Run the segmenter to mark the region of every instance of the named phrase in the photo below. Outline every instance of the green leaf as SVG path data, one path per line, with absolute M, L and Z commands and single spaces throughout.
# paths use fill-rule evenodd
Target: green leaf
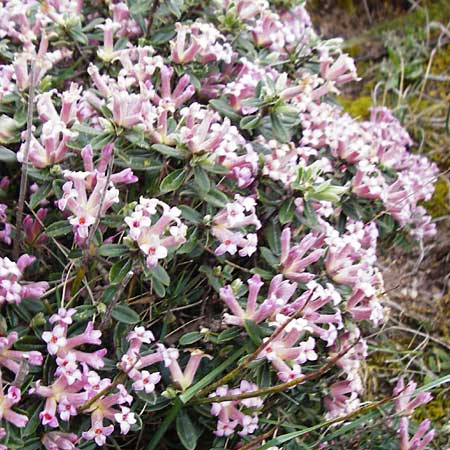
M 199 332 L 190 332 L 185 334 L 179 339 L 179 343 L 182 345 L 189 345 L 194 343 L 202 339 L 203 335 Z
M 196 448 L 199 435 L 195 427 L 186 411 L 181 410 L 178 415 L 176 419 L 176 428 L 178 436 L 180 440 L 184 447 L 188 450 L 193 450 Z
M 311 228 L 313 228 L 318 225 L 318 219 L 316 213 L 314 209 L 309 201 L 304 201 L 303 214 L 306 220 L 306 224 Z
M 158 264 L 157 266 L 148 270 L 148 271 L 152 278 L 157 280 L 163 284 L 163 285 L 168 286 L 170 285 L 170 277 L 167 272 L 162 266 Z
M 200 167 L 195 165 L 194 170 L 194 175 L 196 184 L 197 184 L 202 192 L 208 193 L 211 187 L 209 178 L 205 171 Z
M 167 42 L 171 40 L 176 34 L 173 24 L 160 28 L 157 32 L 152 35 L 151 40 L 151 44 L 154 45 L 159 45 Z
M 129 258 L 125 260 L 119 261 L 114 264 L 111 268 L 109 272 L 109 279 L 112 285 L 113 284 L 117 284 L 121 282 L 129 271 L 130 271 L 132 266 L 132 262 Z
M 153 289 L 158 297 L 160 298 L 164 298 L 166 294 L 166 290 L 164 285 L 158 280 L 157 279 L 153 279 Z
M 280 118 L 280 115 L 276 113 L 271 113 L 270 117 L 272 128 L 272 130 L 277 140 L 278 140 L 283 143 L 289 141 L 290 136 L 283 123 Z
M 131 250 L 126 245 L 116 244 L 104 244 L 100 246 L 98 250 L 98 254 L 105 257 L 116 257 L 121 256 L 129 252 Z
M 81 31 L 81 26 L 76 26 L 78 27 L 73 27 L 69 29 L 68 28 L 68 33 L 74 40 L 83 45 L 87 45 L 88 43 L 88 39 L 86 35 Z
M 35 192 L 31 195 L 30 200 L 30 208 L 33 209 L 37 207 L 41 201 L 47 198 L 52 190 L 52 184 L 47 183 L 42 186 Z
M 16 153 L 5 147 L 0 145 L 0 162 L 9 163 L 19 162 L 17 160 Z
M 72 227 L 67 220 L 63 220 L 61 221 L 55 222 L 50 225 L 46 228 L 46 232 L 47 236 L 52 237 L 57 237 L 69 234 L 72 231 Z
M 264 259 L 270 266 L 275 267 L 279 264 L 279 262 L 278 258 L 275 257 L 271 251 L 271 250 L 266 247 L 261 247 L 260 250 L 261 254 Z
M 109 132 L 102 132 L 102 133 L 98 135 L 94 138 L 91 141 L 91 145 L 94 150 L 98 150 L 101 149 L 107 144 L 113 141 L 113 137 L 111 133 Z
M 202 221 L 202 217 L 200 213 L 194 209 L 186 205 L 179 205 L 178 207 L 182 212 L 182 214 L 183 218 L 194 224 L 200 224 Z
M 174 191 L 178 189 L 182 186 L 184 182 L 186 177 L 186 173 L 184 169 L 177 169 L 172 172 L 164 178 L 160 185 L 160 189 L 161 193 L 166 193 Z
M 217 337 L 216 340 L 217 343 L 223 343 L 234 339 L 240 335 L 242 329 L 235 327 L 222 331 Z
M 279 255 L 281 252 L 281 243 L 280 239 L 281 233 L 279 225 L 272 221 L 266 226 L 265 238 L 266 237 L 268 243 L 271 250 L 274 255 Z
M 126 305 L 118 304 L 113 309 L 111 314 L 113 318 L 120 322 L 130 324 L 135 324 L 139 322 L 140 318 L 138 314 L 132 309 Z
M 279 213 L 279 219 L 281 224 L 283 225 L 292 221 L 294 217 L 295 213 L 295 207 L 294 198 L 291 198 L 282 203 Z
M 227 167 L 216 164 L 210 164 L 206 162 L 200 164 L 205 171 L 217 174 L 224 175 L 229 173 L 229 169 Z
M 219 208 L 223 208 L 229 201 L 228 197 L 222 192 L 216 188 L 212 188 L 208 193 L 203 195 L 203 199 L 208 203 Z
M 154 144 L 152 147 L 153 149 L 166 156 L 172 157 L 178 159 L 185 159 L 185 155 L 181 150 L 162 144 Z
M 209 104 L 211 105 L 213 109 L 214 109 L 222 115 L 227 117 L 236 122 L 239 121 L 241 116 L 233 109 L 227 101 L 227 100 L 223 98 L 220 98 L 216 99 L 210 100 Z
M 97 136 L 101 134 L 101 131 L 95 128 L 88 126 L 84 124 L 78 123 L 79 124 L 74 124 L 71 129 L 72 130 L 80 132 L 88 135 Z
M 257 346 L 259 346 L 263 337 L 263 334 L 258 325 L 254 321 L 250 320 L 245 320 L 244 325 L 247 332 L 253 343 Z
M 259 115 L 251 115 L 243 117 L 240 121 L 239 126 L 242 129 L 253 129 L 259 126 L 261 119 Z
M 168 429 L 177 416 L 182 407 L 182 403 L 175 397 L 173 406 L 167 414 L 164 420 L 155 433 L 152 438 L 148 445 L 146 450 L 153 450 L 156 448 Z

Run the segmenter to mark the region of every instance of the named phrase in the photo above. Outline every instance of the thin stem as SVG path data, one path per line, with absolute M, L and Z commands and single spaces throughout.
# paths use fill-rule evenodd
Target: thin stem
M 151 36 L 151 30 L 154 22 L 154 18 L 158 8 L 160 4 L 160 0 L 153 0 L 152 7 L 149 13 L 149 20 L 147 28 L 147 38 L 150 38 Z
M 108 324 L 114 307 L 117 303 L 119 301 L 120 297 L 131 279 L 135 274 L 131 269 L 125 276 L 117 290 L 113 298 L 109 303 L 102 321 L 99 328 L 102 330 L 104 330 Z
M 307 381 L 308 381 L 318 378 L 330 370 L 336 363 L 340 359 L 360 341 L 356 340 L 353 344 L 343 350 L 317 370 L 308 374 L 302 376 L 290 381 L 266 388 L 260 389 L 255 391 L 242 393 L 243 394 L 224 396 L 217 396 L 199 399 L 192 401 L 196 404 L 214 403 L 240 400 L 274 394 L 287 390 Z
M 36 70 L 36 61 L 34 58 L 31 63 L 31 70 L 29 92 L 27 110 L 27 122 L 26 135 L 23 159 L 21 169 L 21 173 L 20 188 L 16 220 L 16 234 L 14 242 L 13 255 L 15 259 L 17 259 L 20 251 L 21 235 L 25 199 L 27 188 L 28 165 L 29 151 L 31 142 L 34 99 L 35 92 Z

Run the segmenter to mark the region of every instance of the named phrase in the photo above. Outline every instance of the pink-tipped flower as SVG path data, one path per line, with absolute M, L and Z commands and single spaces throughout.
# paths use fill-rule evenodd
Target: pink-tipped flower
M 78 135 L 77 133 L 67 129 L 63 123 L 59 121 L 49 121 L 44 124 L 39 141 L 32 135 L 29 149 L 28 158 L 29 162 L 38 168 L 44 168 L 59 163 L 65 158 L 68 151 L 67 142 Z M 19 163 L 24 161 L 25 141 L 21 146 L 17 156 Z
M 289 323 L 282 332 L 265 347 L 258 356 L 258 358 L 264 358 L 269 361 L 277 372 L 278 378 L 284 382 L 298 378 L 301 374 L 301 365 L 309 361 L 314 361 L 318 359 L 318 355 L 315 351 L 315 339 L 311 336 L 305 341 L 298 343 L 304 333 L 308 331 L 312 331 L 305 320 L 297 319 Z M 289 320 L 287 316 L 278 315 L 276 321 L 270 325 L 279 325 Z
M 225 141 L 231 126 L 229 119 L 227 117 L 221 124 L 220 117 L 216 112 L 197 103 L 193 103 L 188 107 L 181 109 L 181 114 L 184 120 L 184 124 L 180 129 L 179 136 L 180 142 L 187 146 L 188 150 L 194 154 L 212 153 L 218 149 Z
M 0 306 L 4 303 L 14 303 L 19 304 L 23 298 L 40 298 L 49 287 L 47 282 L 40 282 L 24 283 L 22 280 L 24 270 L 35 260 L 35 257 L 25 254 L 24 254 L 15 262 L 10 260 L 8 257 L 0 258 Z
M 320 75 L 324 80 L 333 82 L 337 84 L 343 84 L 351 81 L 358 80 L 358 78 L 355 64 L 353 59 L 346 54 L 342 54 L 334 61 L 329 55 L 328 49 L 324 48 L 321 52 L 320 59 Z
M 90 187 L 90 172 L 75 172 L 65 171 L 64 176 L 68 181 L 62 186 L 63 194 L 61 199 L 57 202 L 59 209 L 63 211 L 67 209 L 71 211 L 73 215 L 68 219 L 74 230 L 76 244 L 81 246 L 85 243 L 88 237 L 90 228 L 95 222 L 97 216 L 103 217 L 108 209 L 115 203 L 119 202 L 119 191 L 115 187 L 112 181 L 107 185 L 107 175 L 97 174 L 94 186 L 88 198 L 88 190 Z M 107 193 L 103 196 L 105 189 Z M 103 198 L 103 203 L 100 201 Z
M 213 403 L 211 407 L 211 414 L 218 417 L 218 421 L 217 428 L 214 434 L 220 437 L 224 436 L 227 437 L 235 433 L 238 426 L 242 429 L 237 434 L 244 436 L 251 434 L 258 428 L 258 413 L 256 410 L 262 407 L 264 401 L 259 397 L 253 397 L 248 399 Z M 239 388 L 229 389 L 227 385 L 221 386 L 213 393 L 208 396 L 211 398 L 232 395 L 237 395 L 258 390 L 258 386 L 245 380 L 241 380 Z M 245 408 L 245 412 L 241 411 Z
M 36 213 L 36 219 L 30 215 L 26 215 L 23 222 L 23 227 L 26 241 L 33 246 L 40 246 L 48 239 L 43 229 L 42 224 L 46 217 L 48 212 L 48 208 L 40 208 Z
M 409 419 L 406 417 L 402 417 L 400 420 L 399 430 L 400 442 L 400 450 L 423 450 L 434 438 L 436 434 L 435 430 L 427 431 L 430 429 L 431 423 L 429 419 L 425 419 L 419 426 L 415 434 L 410 439 L 408 430 L 409 426 Z
M 0 373 L 0 420 L 4 420 L 8 422 L 17 427 L 22 428 L 26 426 L 28 419 L 25 415 L 19 414 L 13 411 L 12 408 L 15 404 L 19 402 L 21 398 L 21 394 L 20 389 L 14 386 L 10 386 L 6 392 L 3 391 L 3 387 L 1 377 L 1 371 Z
M 225 38 L 211 23 L 203 23 L 198 21 L 190 25 L 176 23 L 175 27 L 177 32 L 176 38 L 170 41 L 171 55 L 172 61 L 178 64 L 185 64 L 195 60 L 199 62 L 204 63 L 221 60 L 230 64 L 233 54 L 232 49 L 229 43 L 225 42 Z
M 344 381 L 337 381 L 330 386 L 330 395 L 325 398 L 325 405 L 328 410 L 327 418 L 336 418 L 350 413 L 359 407 L 360 403 L 359 396 L 361 389 L 360 384 L 349 379 Z
M 12 241 L 11 239 L 11 235 L 12 227 L 10 223 L 8 221 L 6 213 L 7 207 L 7 205 L 3 204 L 0 203 L 0 241 L 4 242 L 6 245 L 10 245 Z
M 84 332 L 78 335 L 71 337 L 67 336 L 67 324 L 59 324 L 54 327 L 52 331 L 46 331 L 42 333 L 42 338 L 47 344 L 48 353 L 57 356 L 60 370 L 63 371 L 70 369 L 74 356 L 79 363 L 84 363 L 93 368 L 97 369 L 104 366 L 103 356 L 107 353 L 106 349 L 102 349 L 92 352 L 81 351 L 77 347 L 87 344 L 96 345 L 101 345 L 101 330 L 95 330 L 92 322 L 89 322 Z M 70 372 L 74 377 L 73 382 L 78 378 L 78 374 Z
M 275 276 L 271 282 L 267 298 L 260 304 L 256 301 L 263 283 L 259 275 L 254 275 L 248 281 L 249 291 L 245 311 L 236 298 L 232 286 L 228 285 L 220 289 L 220 296 L 233 314 L 224 313 L 224 323 L 240 326 L 244 326 L 246 320 L 250 320 L 259 323 L 278 312 L 289 301 L 296 289 L 296 286 L 288 281 L 282 281 L 282 275 Z
M 41 441 L 44 446 L 47 450 L 76 450 L 76 445 L 79 439 L 76 434 L 72 433 L 67 433 L 56 431 L 51 432 L 47 432 L 42 436 Z
M 188 74 L 183 75 L 179 80 L 176 86 L 172 91 L 171 86 L 171 80 L 174 70 L 171 66 L 162 65 L 160 69 L 161 83 L 158 92 L 155 91 L 151 99 L 154 104 L 168 111 L 173 112 L 189 99 L 195 94 L 195 88 L 190 83 L 190 78 Z
M 318 261 L 323 256 L 325 249 L 317 248 L 322 242 L 322 238 L 309 234 L 302 239 L 300 243 L 291 247 L 291 231 L 289 227 L 283 230 L 281 237 L 281 258 L 280 263 L 282 267 L 282 272 L 286 278 L 299 282 L 307 282 L 313 279 L 315 275 L 304 271 L 310 265 Z M 309 255 L 305 256 L 308 251 L 312 250 Z
M 132 425 L 136 424 L 137 421 L 134 415 L 135 414 L 130 411 L 130 408 L 123 406 L 121 406 L 121 412 L 119 413 L 115 413 L 114 416 L 115 421 L 120 425 L 121 434 L 128 434 Z
M 146 257 L 146 264 L 149 268 L 157 266 L 159 260 L 165 259 L 168 255 L 168 249 L 172 247 L 176 247 L 185 242 L 186 237 L 187 228 L 180 220 L 181 211 L 175 207 L 171 207 L 160 200 L 141 197 L 139 202 L 132 214 L 124 219 L 129 228 L 129 235 L 132 240 L 136 242 Z
M 198 349 L 192 351 L 188 362 L 183 372 L 177 359 L 172 359 L 169 366 L 169 370 L 171 374 L 171 378 L 175 385 L 179 387 L 183 390 L 185 390 L 192 385 L 195 375 L 199 367 L 200 363 L 203 358 L 207 358 L 211 359 L 212 357 L 206 354 L 202 351 Z
M 105 427 L 102 422 L 95 422 L 89 430 L 82 433 L 83 439 L 90 440 L 94 440 L 98 446 L 104 446 L 106 442 L 106 438 L 113 433 L 114 429 L 114 425 L 110 425 Z
M 395 408 L 397 412 L 409 415 L 418 407 L 427 403 L 431 401 L 433 397 L 430 393 L 426 392 L 422 392 L 417 395 L 414 399 L 412 397 L 417 387 L 417 385 L 414 381 L 410 381 L 407 386 L 405 386 L 404 379 L 400 378 L 393 392 L 398 397 L 395 401 Z
M 211 231 L 215 238 L 219 240 L 220 244 L 215 251 L 216 255 L 220 256 L 226 253 L 234 254 L 239 250 L 239 256 L 250 256 L 257 250 L 257 234 L 248 232 L 245 234 L 240 231 L 252 226 L 256 231 L 260 228 L 261 224 L 256 214 L 256 201 L 251 197 L 243 197 L 236 193 L 234 202 L 228 204 L 212 218 L 213 223 Z
M 114 122 L 119 126 L 126 128 L 131 128 L 144 122 L 144 115 L 151 117 L 155 116 L 154 107 L 140 95 L 138 94 L 131 94 L 125 91 L 120 91 L 112 93 L 112 109 Z M 149 108 L 149 112 L 145 110 Z
M 115 31 L 121 28 L 120 24 L 114 22 L 109 18 L 107 18 L 104 25 L 98 25 L 97 28 L 102 29 L 104 34 L 103 43 L 103 47 L 96 52 L 100 59 L 107 63 L 111 62 L 116 56 L 114 49 L 113 35 Z
M 19 337 L 17 332 L 11 332 L 5 337 L 0 337 L 0 365 L 8 369 L 17 375 L 19 373 L 21 360 L 25 360 L 32 365 L 41 365 L 43 361 L 43 357 L 41 353 L 37 351 L 24 351 L 12 350 L 13 345 L 16 343 Z

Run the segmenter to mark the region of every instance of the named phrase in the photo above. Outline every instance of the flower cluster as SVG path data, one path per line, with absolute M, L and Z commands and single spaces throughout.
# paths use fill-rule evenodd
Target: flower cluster
M 148 268 L 155 267 L 158 263 L 158 261 L 167 257 L 169 248 L 178 246 L 184 242 L 187 228 L 180 220 L 181 211 L 175 207 L 171 207 L 165 203 L 156 199 L 149 199 L 141 197 L 139 203 L 131 214 L 124 219 L 129 228 L 129 235 L 132 240 L 136 242 L 146 258 L 146 264 Z
M 220 245 L 216 248 L 215 253 L 219 256 L 229 252 L 232 256 L 239 250 L 239 256 L 250 256 L 256 251 L 257 245 L 257 234 L 247 232 L 247 227 L 253 226 L 257 230 L 262 226 L 256 214 L 256 201 L 251 197 L 243 197 L 236 193 L 234 202 L 228 204 L 212 218 L 212 226 L 211 230 L 214 237 L 220 241 Z M 240 229 L 244 231 L 237 231 Z
M 217 428 L 215 432 L 216 436 L 229 436 L 236 432 L 236 428 L 239 427 L 238 435 L 243 436 L 251 434 L 258 428 L 258 414 L 257 410 L 263 406 L 263 399 L 256 397 L 247 399 L 242 400 L 222 401 L 217 403 L 213 403 L 211 407 L 211 414 L 218 417 Z M 233 396 L 257 390 L 257 385 L 242 379 L 239 388 L 230 389 L 227 385 L 221 386 L 213 393 L 209 395 L 213 399 L 217 397 Z M 241 410 L 245 408 L 245 413 Z
M 33 298 L 37 299 L 41 297 L 49 287 L 49 284 L 45 281 L 24 283 L 22 280 L 25 269 L 33 263 L 36 258 L 27 254 L 24 254 L 15 262 L 6 257 L 0 258 L 0 306 L 5 303 L 14 304 L 19 304 L 25 298 Z

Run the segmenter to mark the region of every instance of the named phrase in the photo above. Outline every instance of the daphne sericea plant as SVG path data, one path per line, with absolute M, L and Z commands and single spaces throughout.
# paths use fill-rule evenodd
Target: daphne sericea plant
M 381 328 L 385 319 L 383 279 L 377 265 L 377 246 L 396 234 L 413 243 L 435 235 L 436 229 L 420 202 L 431 197 L 438 168 L 424 157 L 412 153 L 413 142 L 391 110 L 375 105 L 368 121 L 356 121 L 329 100 L 344 84 L 358 80 L 353 60 L 341 50 L 340 40 L 322 40 L 314 31 L 303 1 L 217 0 L 208 3 L 171 1 L 90 3 L 81 1 L 29 2 L 1 1 L 0 129 L 0 448 L 62 450 L 104 448 L 151 449 L 298 448 L 292 429 L 312 427 L 301 444 L 334 445 L 322 425 L 358 418 L 365 393 L 363 370 L 368 354 L 366 336 Z M 394 393 L 401 450 L 423 450 L 435 435 L 427 419 L 416 429 L 413 425 L 412 410 L 430 400 L 429 394 L 415 395 L 416 386 L 401 379 Z M 385 419 L 384 426 L 393 428 L 397 422 Z

